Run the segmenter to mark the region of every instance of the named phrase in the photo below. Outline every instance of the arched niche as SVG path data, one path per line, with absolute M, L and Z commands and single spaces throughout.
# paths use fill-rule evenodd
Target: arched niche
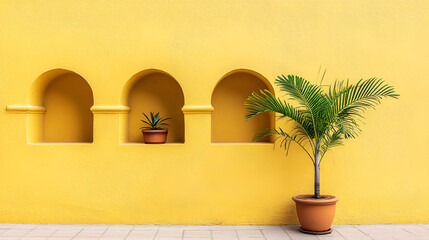
M 250 70 L 239 69 L 231 72 L 222 77 L 216 86 L 212 94 L 211 102 L 214 109 L 212 113 L 212 128 L 211 136 L 212 142 L 251 142 L 256 133 L 274 126 L 274 114 L 268 113 L 259 114 L 248 121 L 245 121 L 246 110 L 244 105 L 247 98 L 252 92 L 258 92 L 263 89 L 267 89 L 274 94 L 273 88 L 267 79 L 258 73 Z M 272 142 L 272 138 L 269 137 L 259 140 L 259 142 Z
M 31 105 L 44 107 L 46 110 L 30 114 L 28 123 L 29 125 L 29 142 L 51 142 L 74 143 L 78 142 L 89 143 L 93 141 L 93 115 L 90 109 L 93 104 L 93 94 L 91 88 L 85 79 L 76 73 L 65 69 L 55 69 L 44 73 L 38 77 L 32 86 L 29 97 L 29 104 Z
M 144 119 L 143 112 L 147 115 L 151 112 L 155 113 L 160 112 L 160 116 L 173 118 L 167 121 L 168 125 L 168 131 L 167 143 L 184 143 L 184 116 L 182 110 L 184 103 L 184 97 L 183 92 L 178 82 L 169 74 L 159 70 L 151 69 L 142 71 L 134 75 L 127 83 L 124 88 L 121 101 L 123 105 L 129 106 L 130 110 L 128 115 L 123 118 L 124 137 L 123 141 L 131 143 L 144 143 L 143 136 L 140 127 L 146 126 L 139 120 Z

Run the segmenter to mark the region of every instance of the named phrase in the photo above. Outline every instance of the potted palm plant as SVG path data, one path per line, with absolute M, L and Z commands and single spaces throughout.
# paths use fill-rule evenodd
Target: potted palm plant
M 274 112 L 287 119 L 285 128 L 268 129 L 256 135 L 254 140 L 271 135 L 275 136 L 276 141 L 280 141 L 280 145 L 288 151 L 291 143 L 295 143 L 303 149 L 313 163 L 314 169 L 314 194 L 303 194 L 294 196 L 293 199 L 296 203 L 296 209 L 302 232 L 314 234 L 326 234 L 332 231 L 331 227 L 335 213 L 335 207 L 338 197 L 320 194 L 320 164 L 328 150 L 336 146 L 342 145 L 344 140 L 350 138 L 355 138 L 360 132 L 359 124 L 363 118 L 364 111 L 379 104 L 382 98 L 399 98 L 393 87 L 385 83 L 382 79 L 374 78 L 359 81 L 355 84 L 351 84 L 347 81 L 337 81 L 325 91 L 321 80 L 319 85 L 313 84 L 301 77 L 290 75 L 286 77 L 282 75 L 277 78 L 275 82 L 294 104 L 274 97 L 272 93 L 267 90 L 262 90 L 249 96 L 245 105 L 248 112 L 246 116 L 247 120 L 259 114 L 266 112 Z
M 168 126 L 168 124 L 164 122 L 172 118 L 167 118 L 161 117 L 159 116 L 160 112 L 156 113 L 150 112 L 150 118 L 144 113 L 142 113 L 146 119 L 142 119 L 141 121 L 149 126 L 141 127 L 144 139 L 145 144 L 161 144 L 166 142 L 167 138 L 168 130 L 164 128 L 166 127 L 164 126 Z

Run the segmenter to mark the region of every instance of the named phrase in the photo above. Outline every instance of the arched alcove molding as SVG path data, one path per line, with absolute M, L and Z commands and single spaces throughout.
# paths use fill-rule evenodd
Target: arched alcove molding
M 246 110 L 244 104 L 248 96 L 253 92 L 258 92 L 263 89 L 267 89 L 274 94 L 273 88 L 269 81 L 262 75 L 254 71 L 247 69 L 237 69 L 225 74 L 217 83 L 212 93 L 211 103 L 214 108 L 212 115 L 211 131 L 211 138 L 213 143 L 238 142 L 236 143 L 251 142 L 255 134 L 268 128 L 274 127 L 275 121 L 275 116 L 271 113 L 265 113 L 254 117 L 248 121 L 245 121 Z M 268 137 L 259 141 L 261 142 L 272 142 L 272 138 Z
M 34 82 L 31 87 L 28 97 L 28 104 L 31 109 L 39 109 L 36 111 L 29 111 L 27 126 L 28 132 L 28 142 L 33 143 L 39 143 L 43 142 L 50 143 L 91 143 L 93 140 L 93 115 L 90 109 L 93 104 L 93 95 L 91 87 L 85 79 L 80 75 L 72 71 L 64 69 L 54 69 L 41 74 Z
M 259 79 L 266 87 L 266 89 L 267 89 L 274 94 L 274 89 L 268 79 L 261 74 L 253 70 L 242 68 L 244 69 L 236 69 L 229 72 L 224 75 L 218 80 L 213 89 L 216 89 L 220 82 L 229 76 L 234 74 L 241 73 L 246 73 L 255 77 Z
M 184 95 L 181 87 L 178 81 L 171 75 L 163 71 L 155 69 L 148 69 L 139 72 L 131 77 L 124 86 L 121 96 L 121 105 L 129 107 L 130 110 L 124 114 L 121 114 L 121 143 L 144 143 L 140 127 L 145 126 L 140 120 L 144 118 L 142 112 L 147 114 L 150 112 L 159 112 L 162 117 L 171 117 L 172 119 L 168 120 L 169 125 L 168 128 L 169 132 L 168 134 L 167 143 L 183 143 L 185 138 L 184 133 L 184 116 L 182 110 L 184 103 Z

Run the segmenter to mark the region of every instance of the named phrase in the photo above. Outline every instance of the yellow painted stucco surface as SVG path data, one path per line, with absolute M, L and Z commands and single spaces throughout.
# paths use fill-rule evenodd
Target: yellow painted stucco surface
M 321 164 L 322 193 L 340 196 L 334 224 L 414 223 L 429 223 L 429 115 L 427 106 L 429 83 L 429 2 L 425 1 L 166 1 L 12 1 L 0 0 L 0 222 L 27 223 L 252 224 L 297 224 L 292 195 L 312 192 L 313 174 L 311 161 L 294 145 L 288 156 L 278 146 L 274 151 L 272 143 L 211 143 L 211 94 L 221 78 L 232 71 L 242 69 L 260 74 L 272 84 L 278 74 L 297 74 L 315 82 L 319 67 L 327 68 L 326 83 L 348 78 L 352 81 L 375 76 L 383 78 L 398 89 L 399 100 L 387 100 L 374 111 L 368 112 L 362 135 L 329 153 Z M 184 143 L 173 143 L 162 145 L 148 145 L 128 142 L 129 119 L 126 93 L 132 91 L 129 83 L 136 74 L 149 69 L 164 72 L 176 80 L 184 94 Z M 40 105 L 45 82 L 36 82 L 42 74 L 54 69 L 74 72 L 87 81 L 93 92 L 93 140 L 85 143 L 45 143 L 42 129 L 50 110 Z M 63 119 L 55 123 L 66 133 L 76 128 Z M 274 87 L 275 94 L 279 96 L 278 88 Z

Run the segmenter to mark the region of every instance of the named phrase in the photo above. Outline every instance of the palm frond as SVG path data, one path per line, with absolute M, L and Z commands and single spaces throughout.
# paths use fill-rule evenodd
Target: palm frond
M 337 146 L 339 146 L 343 145 L 343 135 L 341 131 L 341 130 L 336 129 L 338 130 L 333 130 L 328 132 L 328 133 L 323 136 L 322 141 L 320 146 L 320 150 L 321 160 L 322 160 L 327 151 Z
M 276 83 L 282 91 L 286 92 L 292 100 L 296 100 L 300 105 L 299 107 L 307 118 L 312 120 L 313 132 L 315 132 L 315 137 L 323 133 L 325 129 L 323 128 L 326 116 L 326 109 L 329 109 L 329 103 L 320 86 L 311 83 L 305 79 L 301 77 L 293 75 L 288 75 L 286 78 L 283 74 L 276 79 Z
M 281 119 L 286 117 L 294 121 L 300 129 L 304 132 L 311 138 L 313 137 L 313 131 L 312 122 L 307 118 L 305 116 L 302 111 L 299 110 L 286 102 L 274 97 L 274 96 L 270 91 L 266 90 L 261 90 L 260 93 L 261 94 L 253 93 L 247 98 L 247 100 L 245 104 L 247 112 L 246 119 L 248 120 L 257 115 L 261 113 L 268 112 L 272 112 L 281 114 Z
M 356 85 L 350 85 L 348 81 L 337 81 L 329 90 L 328 96 L 331 103 L 331 107 L 334 118 L 331 122 L 336 122 L 336 123 L 344 134 L 346 138 L 355 138 L 360 132 L 358 121 L 363 119 L 363 113 L 369 108 L 373 108 L 381 103 L 381 99 L 389 97 L 394 98 L 398 98 L 399 94 L 395 93 L 394 87 L 384 83 L 383 79 L 375 78 L 369 78 L 371 79 L 361 80 Z
M 254 140 L 255 141 L 268 136 L 273 136 L 271 135 L 277 136 L 274 138 L 274 142 L 280 141 L 280 147 L 284 148 L 286 150 L 286 154 L 288 154 L 290 148 L 290 144 L 293 142 L 299 145 L 306 152 L 313 162 L 314 162 L 312 154 L 310 154 L 309 150 L 304 146 L 307 144 L 305 144 L 308 139 L 309 138 L 304 137 L 296 132 L 287 133 L 281 128 L 276 128 L 272 129 L 267 129 L 255 135 Z

